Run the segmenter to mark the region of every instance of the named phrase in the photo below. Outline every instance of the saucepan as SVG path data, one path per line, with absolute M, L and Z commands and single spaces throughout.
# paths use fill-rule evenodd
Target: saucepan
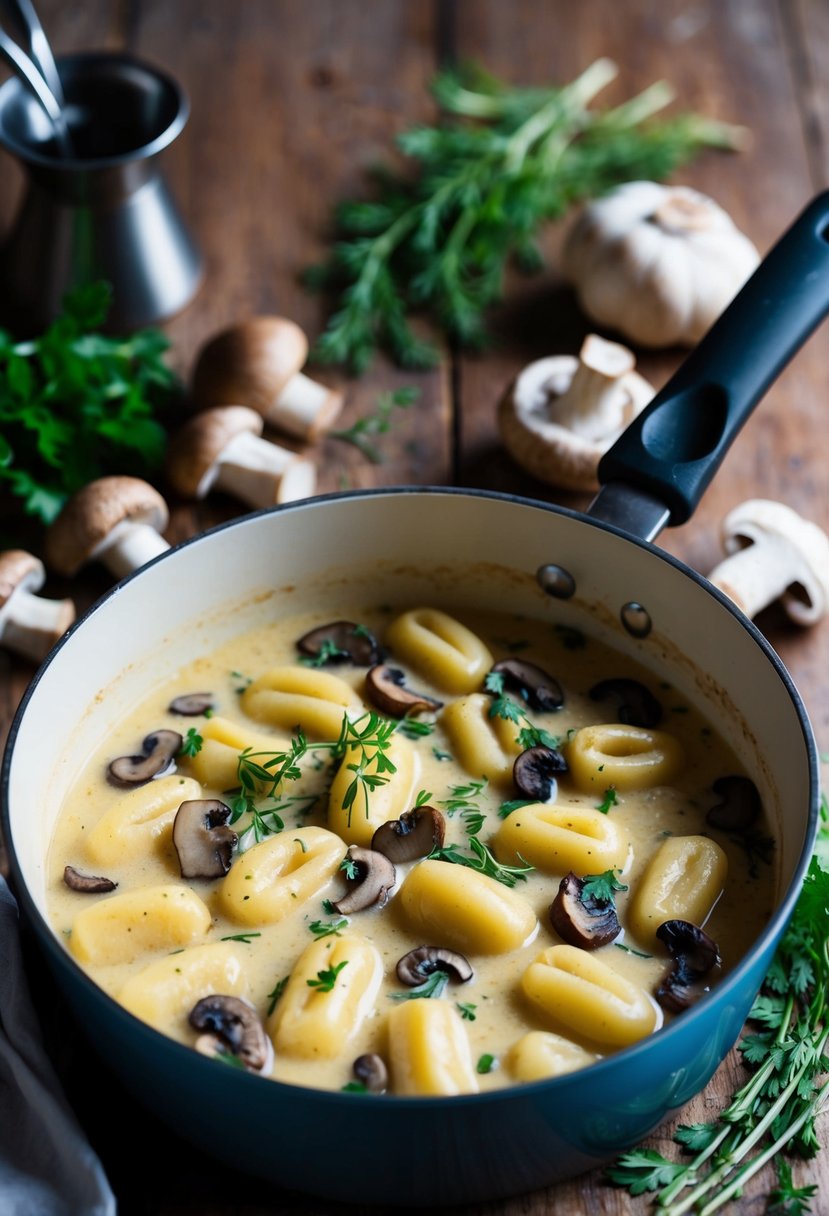
M 548 1185 L 606 1161 L 642 1138 L 703 1088 L 736 1040 L 798 895 L 814 842 L 818 818 L 818 757 L 806 712 L 787 672 L 755 626 L 703 578 L 650 543 L 663 525 L 687 520 L 746 415 L 829 307 L 829 193 L 808 206 L 683 367 L 602 462 L 600 493 L 586 516 L 538 502 L 485 492 L 414 488 L 332 495 L 246 516 L 182 544 L 118 585 L 72 628 L 34 678 L 14 721 L 3 765 L 3 817 L 15 889 L 52 970 L 94 1046 L 142 1103 L 215 1157 L 286 1187 L 356 1202 L 421 1205 L 489 1200 Z M 761 791 L 776 831 L 777 902 L 767 925 L 738 966 L 692 1008 L 649 1038 L 582 1071 L 520 1086 L 451 1098 L 372 1096 L 291 1086 L 218 1065 L 139 1022 L 87 978 L 46 923 L 46 854 L 56 812 L 84 757 L 104 739 L 111 724 L 171 671 L 303 595 L 326 594 L 346 586 L 396 604 L 427 602 L 514 612 L 578 628 L 623 650 L 684 692 L 736 749 Z

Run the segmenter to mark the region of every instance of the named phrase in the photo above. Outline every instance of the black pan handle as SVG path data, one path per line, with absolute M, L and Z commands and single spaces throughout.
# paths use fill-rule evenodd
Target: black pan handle
M 671 525 L 682 524 L 690 517 L 741 427 L 766 390 L 829 311 L 829 190 L 816 197 L 773 248 L 728 307 L 666 385 L 607 452 L 599 463 L 599 480 L 604 487 L 593 506 L 598 508 L 603 495 L 608 506 L 617 495 L 606 493 L 615 482 L 622 498 L 627 486 L 644 492 L 645 500 L 665 506 Z M 610 519 L 609 512 L 591 508 L 589 514 Z

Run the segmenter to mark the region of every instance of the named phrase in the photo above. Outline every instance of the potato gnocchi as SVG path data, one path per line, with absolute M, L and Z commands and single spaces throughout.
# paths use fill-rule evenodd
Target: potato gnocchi
M 737 831 L 720 831 L 710 813 L 722 800 L 722 786 L 750 780 L 735 756 L 690 703 L 626 657 L 550 622 L 424 605 L 400 610 L 354 607 L 326 633 L 326 617 L 307 613 L 273 623 L 232 642 L 161 683 L 87 763 L 60 816 L 48 863 L 53 927 L 91 977 L 135 1015 L 221 1064 L 245 1054 L 228 1038 L 199 1035 L 191 1015 L 198 1001 L 212 1000 L 211 1027 L 221 1024 L 220 1007 L 245 1008 L 270 1047 L 262 1072 L 284 1082 L 322 1088 L 446 1096 L 535 1081 L 584 1067 L 653 1033 L 681 1007 L 660 997 L 674 965 L 659 928 L 669 921 L 711 938 L 714 967 L 690 986 L 696 1000 L 744 955 L 772 911 L 775 887 L 769 826 L 761 819 Z M 179 731 L 182 743 L 174 769 L 131 789 L 116 788 L 106 774 L 112 758 L 136 752 L 150 731 Z M 176 697 L 211 688 L 205 713 L 183 720 L 171 707 Z M 640 723 L 609 697 L 606 690 L 636 688 L 647 711 Z M 187 879 L 182 858 L 183 804 L 187 806 Z M 600 917 L 602 936 L 589 937 Z

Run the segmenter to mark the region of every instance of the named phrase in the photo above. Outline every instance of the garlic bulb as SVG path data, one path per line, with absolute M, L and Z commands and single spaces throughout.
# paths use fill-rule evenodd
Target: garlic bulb
M 586 207 L 569 233 L 563 252 L 563 273 L 575 287 L 583 310 L 593 321 L 611 327 L 641 346 L 695 345 L 728 304 L 759 262 L 758 251 L 720 206 L 705 195 L 689 188 L 642 181 L 627 183 Z

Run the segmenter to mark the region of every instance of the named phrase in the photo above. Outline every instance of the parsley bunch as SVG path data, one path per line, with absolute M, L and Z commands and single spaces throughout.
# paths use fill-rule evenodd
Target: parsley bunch
M 634 1195 L 657 1190 L 655 1201 L 664 1216 L 679 1216 L 692 1212 L 710 1216 L 738 1197 L 747 1181 L 774 1159 L 779 1183 L 770 1198 L 770 1211 L 793 1216 L 810 1211 L 809 1202 L 817 1188 L 793 1186 L 790 1165 L 782 1153 L 810 1159 L 819 1150 L 815 1121 L 829 1106 L 829 1055 L 827 1049 L 829 1034 L 829 872 L 820 853 L 829 846 L 829 830 L 824 803 L 824 823 L 816 857 L 812 859 L 797 906 L 748 1018 L 761 1029 L 742 1038 L 738 1048 L 753 1074 L 715 1121 L 680 1127 L 673 1138 L 693 1157 L 688 1164 L 671 1162 L 653 1150 L 637 1149 L 622 1155 L 608 1173 L 610 1180 L 629 1189 Z
M 19 342 L 0 329 L 0 488 L 21 499 L 26 512 L 48 524 L 56 517 L 67 497 L 88 482 L 106 474 L 121 473 L 148 477 L 161 466 L 166 434 L 156 416 L 172 397 L 178 381 L 161 359 L 169 343 L 159 331 L 147 329 L 126 338 L 107 337 L 97 331 L 107 316 L 111 293 L 108 284 L 100 282 L 76 289 L 65 298 L 62 313 L 40 337 Z
M 340 291 L 340 304 L 314 350 L 317 360 L 348 364 L 356 373 L 365 370 L 378 346 L 385 347 L 400 365 L 416 369 L 434 365 L 438 355 L 433 345 L 418 338 L 409 324 L 410 311 L 423 311 L 452 341 L 479 348 L 487 338 L 483 312 L 501 296 L 505 265 L 512 256 L 524 270 L 538 270 L 543 260 L 535 238 L 544 222 L 562 216 L 571 204 L 597 196 L 625 180 L 663 179 L 703 147 L 736 148 L 743 142 L 744 131 L 690 114 L 657 121 L 652 116 L 674 98 L 664 81 L 617 107 L 602 111 L 587 108 L 595 95 L 617 75 L 616 65 L 601 58 L 567 86 L 550 88 L 509 88 L 479 71 L 438 74 L 432 89 L 449 122 L 404 131 L 397 140 L 401 151 L 412 162 L 412 171 L 379 170 L 374 200 L 344 202 L 337 211 L 337 239 L 326 264 L 309 270 L 308 282 Z

